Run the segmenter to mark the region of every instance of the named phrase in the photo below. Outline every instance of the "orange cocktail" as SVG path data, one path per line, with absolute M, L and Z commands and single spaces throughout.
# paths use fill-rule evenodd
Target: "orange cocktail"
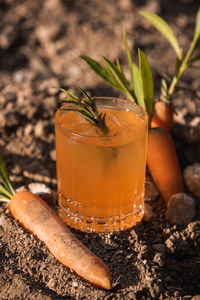
M 97 98 L 97 104 L 100 111 L 106 113 L 106 123 L 109 130 L 108 134 L 104 135 L 98 131 L 96 127 L 91 124 L 81 116 L 73 111 L 66 111 L 58 110 L 55 117 L 56 149 L 57 174 L 59 201 L 59 213 L 61 218 L 70 226 L 83 231 L 98 232 L 125 230 L 141 220 L 144 212 L 144 204 L 143 200 L 144 190 L 146 158 L 147 127 L 148 123 L 146 112 L 139 106 L 123 99 L 113 98 Z

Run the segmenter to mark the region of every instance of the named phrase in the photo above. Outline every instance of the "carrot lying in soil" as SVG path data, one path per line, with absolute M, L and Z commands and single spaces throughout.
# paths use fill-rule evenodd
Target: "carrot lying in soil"
M 9 202 L 9 207 L 12 215 L 23 227 L 31 232 L 44 243 L 56 259 L 65 266 L 69 268 L 86 280 L 98 287 L 106 289 L 111 289 L 111 274 L 107 266 L 77 239 L 67 227 L 55 213 L 39 196 L 35 195 L 28 191 L 23 191 L 15 193 L 9 182 L 1 157 L 0 158 L 0 179 L 2 179 L 4 185 L 0 184 L 0 202 Z
M 149 129 L 147 149 L 147 165 L 149 169 L 153 179 L 159 190 L 163 198 L 167 203 L 173 194 L 178 193 L 184 192 L 184 186 L 181 172 L 176 152 L 174 144 L 170 135 L 164 128 L 152 128 Z
M 170 105 L 162 101 L 155 101 L 153 114 L 151 122 L 151 126 L 152 128 L 159 127 L 164 128 L 168 131 L 170 131 L 172 127 L 173 123 L 173 112 Z

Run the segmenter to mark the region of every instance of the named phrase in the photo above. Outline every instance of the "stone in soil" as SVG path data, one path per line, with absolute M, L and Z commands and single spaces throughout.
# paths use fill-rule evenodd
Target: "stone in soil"
M 169 223 L 174 224 L 184 225 L 187 224 L 192 221 L 195 216 L 196 212 L 195 205 L 195 200 L 191 197 L 184 193 L 178 193 L 173 195 L 170 199 L 168 203 L 166 215 Z
M 184 176 L 185 182 L 188 188 L 196 197 L 200 198 L 200 163 L 194 163 L 194 164 L 187 166 L 184 171 Z

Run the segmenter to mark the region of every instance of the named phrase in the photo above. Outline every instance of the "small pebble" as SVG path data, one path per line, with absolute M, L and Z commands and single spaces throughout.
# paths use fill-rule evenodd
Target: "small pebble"
M 51 289 L 53 289 L 55 286 L 55 281 L 52 279 L 51 278 L 47 284 L 47 286 Z
M 47 79 L 42 81 L 39 87 L 39 90 L 42 91 L 47 91 L 50 95 L 54 95 L 59 91 L 56 89 L 52 87 L 59 87 L 59 83 L 57 79 L 53 77 Z
M 14 42 L 17 37 L 17 30 L 16 32 L 15 27 L 10 25 L 11 26 L 5 26 L 3 30 L 2 29 L 1 27 L 0 40 L 0 48 L 5 49 L 3 50 L 7 49 L 12 46 Z
M 181 124 L 176 123 L 173 127 L 173 133 L 174 137 L 176 137 L 181 140 L 189 144 L 199 144 L 200 142 L 200 130 L 198 126 L 183 125 Z
M 47 135 L 48 131 L 47 125 L 45 121 L 39 120 L 36 124 L 34 129 L 34 133 L 36 137 L 41 138 L 42 138 Z
M 18 175 L 20 174 L 22 170 L 20 166 L 17 164 L 13 167 L 12 172 L 13 174 Z
M 185 116 L 186 118 L 187 112 L 188 112 L 186 107 L 182 107 L 182 108 L 178 110 L 177 108 L 177 110 L 173 117 L 174 121 L 174 122 L 184 125 L 186 124 Z
M 3 226 L 7 226 L 7 217 L 5 215 L 1 215 L 0 218 L 0 226 L 5 227 Z
M 77 282 L 73 282 L 72 285 L 74 287 L 78 287 L 78 283 Z
M 190 126 L 199 126 L 200 124 L 200 117 L 198 116 L 199 117 L 195 117 L 191 120 L 193 121 L 190 121 Z
M 7 104 L 8 102 L 12 102 L 16 101 L 17 97 L 16 93 L 9 93 L 11 92 L 7 93 L 6 92 L 5 97 Z
M 56 161 L 56 150 L 54 149 L 50 151 L 50 158 L 54 161 Z
M 191 222 L 195 216 L 196 212 L 195 205 L 195 200 L 191 197 L 184 193 L 177 193 L 172 196 L 169 201 L 166 215 L 169 223 L 179 225 L 185 225 Z
M 57 194 L 51 189 L 46 185 L 41 183 L 32 183 L 28 185 L 29 190 L 33 193 L 36 194 L 42 198 L 46 201 L 50 203 L 52 203 L 56 204 L 57 198 Z
M 146 3 L 142 8 L 142 10 L 146 10 L 147 11 L 155 14 L 159 14 L 160 12 L 160 2 L 155 0 L 148 0 L 150 1 L 146 1 Z
M 30 124 L 27 124 L 24 130 L 24 135 L 27 136 L 28 136 L 32 133 L 33 129 L 33 125 L 29 123 Z
M 192 298 L 191 300 L 200 300 L 200 295 L 196 295 L 193 297 Z
M 6 123 L 6 119 L 4 115 L 2 113 L 0 116 L 0 127 L 5 127 Z
M 22 186 L 15 191 L 18 192 L 25 190 L 28 190 L 34 194 L 38 195 L 39 196 L 47 202 L 51 204 L 56 204 L 57 202 L 57 196 L 56 192 L 51 189 L 46 185 L 42 183 L 31 183 L 26 186 Z
M 132 1 L 130 0 L 122 0 L 124 1 L 120 1 L 119 0 L 118 5 L 120 9 L 120 10 L 124 11 L 128 11 L 132 10 L 133 6 Z
M 187 167 L 186 168 L 184 171 L 184 176 L 185 182 L 188 188 L 196 197 L 200 198 L 200 163 L 195 163 Z

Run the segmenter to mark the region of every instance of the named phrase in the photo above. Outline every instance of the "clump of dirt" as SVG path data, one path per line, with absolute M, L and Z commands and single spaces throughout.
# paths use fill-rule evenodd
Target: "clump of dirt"
M 127 38 L 133 52 L 139 47 L 146 53 L 153 69 L 157 95 L 159 91 L 161 72 L 173 73 L 174 69 L 175 55 L 168 43 L 137 13 L 137 9 L 144 9 L 161 15 L 169 22 L 179 39 L 181 45 L 186 49 L 191 41 L 198 3 L 194 0 L 173 2 L 173 12 L 170 1 L 141 0 L 133 1 L 129 0 L 105 1 L 90 0 L 74 1 L 56 0 L 38 1 L 23 1 L 3 0 L 0 4 L 0 91 L 0 150 L 6 162 L 11 180 L 16 188 L 34 182 L 44 183 L 56 191 L 56 175 L 54 133 L 54 115 L 57 103 L 57 91 L 51 86 L 62 86 L 73 90 L 73 86 L 79 85 L 93 95 L 100 96 L 122 96 L 121 94 L 107 87 L 78 56 L 86 54 L 98 60 L 102 54 L 112 60 L 119 57 L 124 69 L 128 70 L 122 38 L 122 24 L 126 24 Z M 113 289 L 109 291 L 101 290 L 90 285 L 57 262 L 45 246 L 30 233 L 23 229 L 11 216 L 7 204 L 0 204 L 0 299 L 9 299 L 190 299 L 200 293 L 200 208 L 198 198 L 193 195 L 196 203 L 196 217 L 187 225 L 169 225 L 166 219 L 166 207 L 155 189 L 147 198 L 150 213 L 142 222 L 130 230 L 114 234 L 87 234 L 73 230 L 74 234 L 109 266 L 113 276 Z M 199 139 L 200 113 L 200 102 L 187 91 L 177 97 L 174 102 L 176 123 L 172 132 L 182 170 L 190 164 L 200 162 L 200 143 Z M 184 74 L 183 81 L 185 87 L 200 92 L 200 71 L 197 67 Z

